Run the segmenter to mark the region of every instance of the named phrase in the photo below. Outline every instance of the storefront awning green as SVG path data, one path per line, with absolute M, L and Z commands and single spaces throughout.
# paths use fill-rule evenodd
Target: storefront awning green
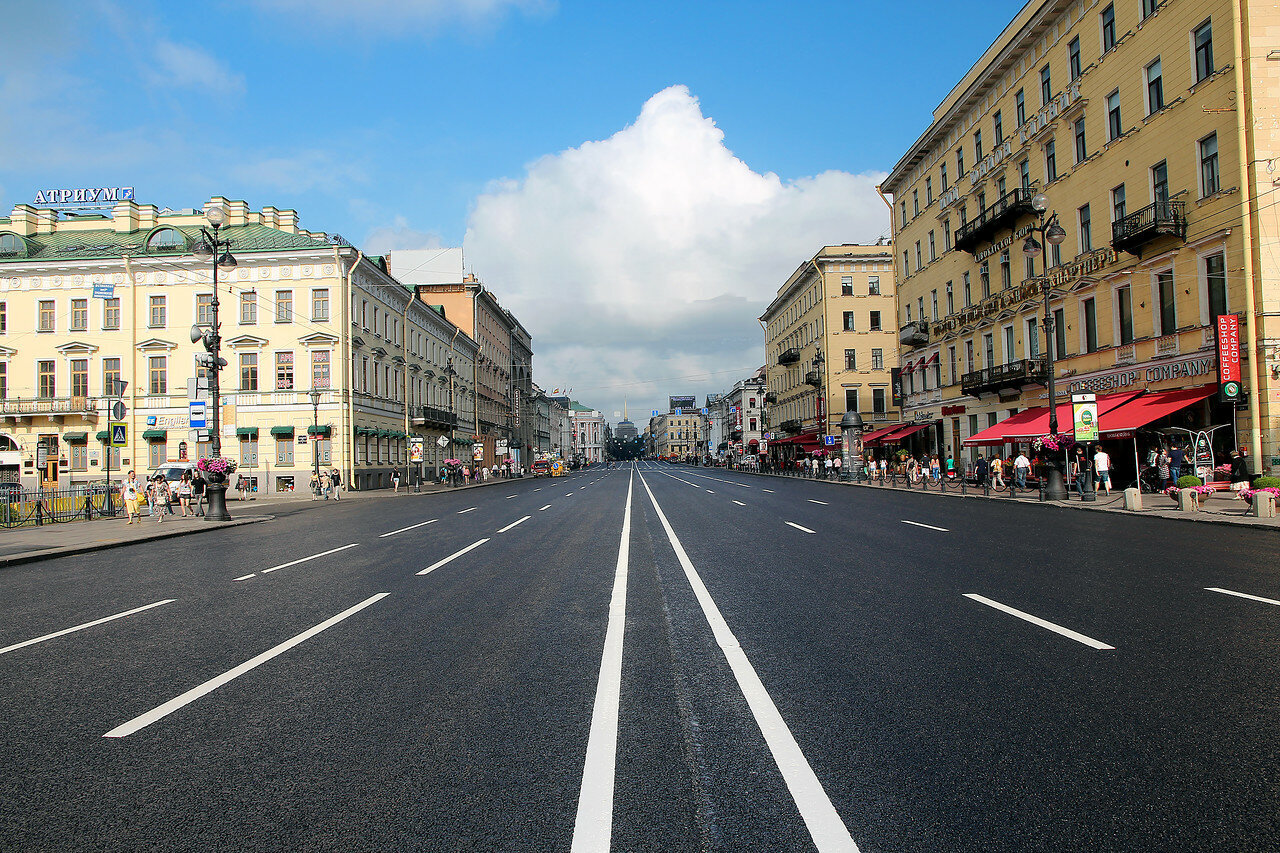
M 241 427 L 236 429 L 236 433 L 237 437 L 246 437 L 256 439 L 259 431 L 257 427 Z
M 99 442 L 108 443 L 110 442 L 110 432 L 106 430 L 96 432 L 96 438 Z
M 167 430 L 163 429 L 149 429 L 143 431 L 142 436 L 143 440 L 164 440 L 167 436 Z
M 272 426 L 269 433 L 274 436 L 294 436 L 294 427 L 290 426 Z
M 87 432 L 77 432 L 73 433 L 67 433 L 63 435 L 63 440 L 68 443 L 85 443 L 87 440 Z
M 327 437 L 331 435 L 331 427 L 328 425 L 319 425 L 313 424 L 308 427 L 307 431 L 309 435 L 317 435 Z

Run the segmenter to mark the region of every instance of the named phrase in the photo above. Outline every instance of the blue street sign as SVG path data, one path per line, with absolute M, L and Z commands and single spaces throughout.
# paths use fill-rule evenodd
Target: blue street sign
M 829 446 L 833 446 L 835 443 L 835 436 L 831 435 L 826 435 L 828 436 L 824 436 L 824 445 Z
M 206 415 L 206 403 L 203 401 L 191 401 L 189 404 L 189 426 L 193 429 L 203 429 L 207 428 Z
M 95 283 L 93 286 L 93 298 L 109 299 L 113 298 L 114 290 L 114 285 L 110 283 Z
M 123 423 L 111 423 L 111 447 L 123 447 L 127 445 L 127 425 Z
M 706 408 L 702 408 L 700 411 L 702 415 L 707 415 L 710 411 Z

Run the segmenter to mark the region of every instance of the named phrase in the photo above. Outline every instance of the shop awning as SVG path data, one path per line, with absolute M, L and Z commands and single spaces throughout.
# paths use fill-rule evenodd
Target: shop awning
M 237 437 L 246 437 L 256 439 L 259 431 L 257 427 L 241 427 L 236 429 L 236 433 Z
M 932 424 L 927 423 L 922 424 L 913 424 L 902 426 L 897 430 L 883 436 L 878 443 L 882 445 L 887 444 L 896 444 L 902 439 L 919 432 Z
M 1131 437 L 1136 430 L 1204 399 L 1215 392 L 1216 386 L 1206 385 L 1193 388 L 1143 394 L 1106 413 L 1099 412 L 1099 433 L 1110 438 L 1120 438 Z
M 70 443 L 83 443 L 87 442 L 88 432 L 76 432 L 74 433 L 67 433 L 63 435 L 63 441 Z
M 1029 440 L 1047 434 L 1049 429 L 1048 406 L 1026 409 L 964 440 L 964 446 L 992 446 Z M 1110 412 L 1122 406 L 1143 392 L 1129 391 L 1098 397 L 1097 402 L 1100 422 Z M 1057 408 L 1059 432 L 1066 434 L 1073 432 L 1073 417 L 1072 406 L 1068 397 L 1066 403 L 1059 404 Z
M 329 436 L 331 433 L 331 427 L 328 425 L 319 425 L 313 424 L 308 427 L 307 431 L 309 435 Z
M 964 446 L 997 446 L 1006 443 L 1005 433 L 1015 433 L 1026 424 L 1037 420 L 1047 412 L 1047 407 L 1036 407 L 1021 411 L 998 423 L 967 438 L 962 442 Z
M 269 433 L 274 436 L 294 436 L 294 426 L 272 426 Z
M 167 430 L 161 429 L 149 429 L 143 431 L 142 436 L 143 440 L 164 440 L 167 436 Z
M 889 434 L 901 429 L 905 426 L 899 423 L 888 426 L 881 427 L 863 435 L 862 438 L 864 445 L 871 445 L 874 443 L 879 443 L 879 439 Z
M 110 442 L 110 432 L 106 430 L 96 432 L 96 438 L 99 442 L 108 443 Z

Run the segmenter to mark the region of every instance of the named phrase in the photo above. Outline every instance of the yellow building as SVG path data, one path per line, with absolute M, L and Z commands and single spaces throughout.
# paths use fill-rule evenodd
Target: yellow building
M 826 247 L 799 266 L 779 289 L 776 296 L 759 319 L 765 331 L 769 436 L 766 440 L 774 459 L 788 459 L 821 446 L 824 436 L 841 436 L 839 425 L 846 410 L 860 413 L 868 430 L 898 421 L 892 385 L 893 370 L 897 367 L 897 333 L 894 321 L 895 295 L 892 252 L 889 246 L 844 245 Z
M 1024 410 L 1047 405 L 1048 355 L 1053 357 L 1057 402 L 1070 402 L 1070 393 L 1144 392 L 1147 413 L 1160 416 L 1113 430 L 1103 406 L 1103 438 L 1132 469 L 1137 451 L 1217 425 L 1212 441 L 1219 452 L 1235 446 L 1251 448 L 1254 471 L 1276 464 L 1280 363 L 1280 291 L 1276 258 L 1262 248 L 1280 238 L 1280 225 L 1270 213 L 1280 106 L 1280 55 L 1274 50 L 1280 7 L 1241 0 L 1096 2 L 1029 2 L 935 110 L 931 124 L 896 165 L 881 189 L 892 195 L 903 367 L 904 416 L 936 424 L 939 445 L 960 458 L 964 441 L 1022 411 L 1021 422 L 1037 424 Z M 1239 315 L 1245 397 L 1238 404 L 1219 401 L 1216 318 Z M 1065 238 L 1033 259 L 1024 251 L 1045 240 L 1034 228 L 1055 218 Z M 1053 334 L 1046 351 L 1044 292 L 1047 277 Z M 1012 426 L 981 437 L 990 443 L 1028 431 Z
M 392 469 L 409 472 L 410 435 L 424 439 L 428 466 L 448 453 L 435 439 L 474 433 L 474 342 L 391 277 L 381 259 L 367 257 L 339 239 L 299 229 L 296 212 L 269 207 L 253 212 L 244 202 L 213 198 L 228 216 L 219 236 L 229 239 L 237 265 L 219 275 L 218 307 L 225 367 L 221 373 L 221 447 L 260 493 L 305 489 L 315 465 L 340 471 L 346 484 L 360 489 L 386 486 Z M 204 210 L 162 211 L 122 200 L 105 214 L 76 214 L 18 204 L 0 228 L 0 480 L 58 488 L 106 478 L 109 408 L 123 402 L 126 446 L 109 451 L 113 477 L 130 468 L 142 472 L 170 461 L 193 460 L 209 452 L 208 434 L 189 429 L 188 403 L 208 398 L 207 375 L 194 362 L 203 345 L 190 343 L 192 325 L 208 329 L 213 320 L 212 262 L 192 253 L 207 223 Z M 109 392 L 114 379 L 128 382 L 122 399 Z M 309 395 L 318 391 L 318 413 Z
M 683 459 L 693 456 L 706 454 L 705 418 L 699 413 L 667 413 L 655 416 L 650 422 L 650 430 L 655 439 L 657 454 L 662 457 L 675 457 Z

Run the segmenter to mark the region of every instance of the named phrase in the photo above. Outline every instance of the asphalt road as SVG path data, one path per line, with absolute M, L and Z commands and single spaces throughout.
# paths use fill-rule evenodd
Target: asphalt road
M 1280 541 L 1273 532 L 906 493 L 646 463 L 444 494 L 341 503 L 294 511 L 270 522 L 0 570 L 0 850 L 967 851 L 1280 850 L 1280 658 Z

